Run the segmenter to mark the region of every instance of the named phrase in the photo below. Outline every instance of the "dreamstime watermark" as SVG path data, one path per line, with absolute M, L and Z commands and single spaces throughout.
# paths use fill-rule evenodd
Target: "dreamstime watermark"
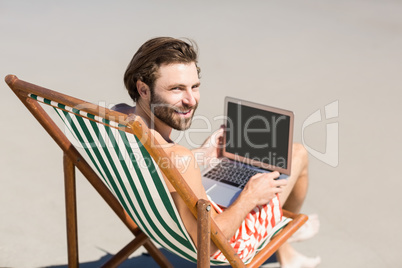
M 304 132 L 306 128 L 314 124 L 319 123 L 325 123 L 328 119 L 338 118 L 339 114 L 339 102 L 338 100 L 328 104 L 324 107 L 325 113 L 325 121 L 322 117 L 322 114 L 320 108 L 313 113 L 303 122 L 302 129 L 302 141 L 304 146 L 309 153 L 321 161 L 333 167 L 337 167 L 339 163 L 339 122 L 326 123 L 326 129 L 325 152 L 321 152 L 313 148 L 306 144 L 305 139 Z

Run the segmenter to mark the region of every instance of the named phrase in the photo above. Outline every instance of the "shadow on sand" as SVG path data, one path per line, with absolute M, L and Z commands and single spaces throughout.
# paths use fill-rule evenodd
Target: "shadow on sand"
M 159 268 L 158 264 L 157 264 L 149 254 L 143 253 L 142 255 L 133 257 L 127 260 L 120 265 L 119 268 L 145 267 L 150 268 Z M 196 264 L 188 261 L 162 248 L 161 251 L 168 259 L 174 267 L 182 268 L 196 268 L 197 266 Z M 102 266 L 106 262 L 113 256 L 107 253 L 98 260 L 84 263 L 80 263 L 80 268 L 93 268 Z M 63 265 L 47 266 L 49 268 L 67 268 L 68 266 L 67 264 Z M 276 262 L 275 255 L 271 258 L 266 262 Z M 228 268 L 231 266 L 213 266 L 216 267 Z

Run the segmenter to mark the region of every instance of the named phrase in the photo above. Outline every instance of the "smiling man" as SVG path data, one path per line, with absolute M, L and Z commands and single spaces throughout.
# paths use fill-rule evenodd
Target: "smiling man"
M 149 88 L 144 82 L 137 80 L 137 89 L 140 95 L 137 105 L 142 108 L 137 110 L 147 113 L 146 118 L 150 118 L 155 124 L 156 129 L 166 141 L 170 140 L 170 133 L 172 128 L 178 130 L 185 130 L 190 127 L 192 118 L 197 107 L 200 96 L 199 91 L 200 82 L 199 81 L 195 64 L 190 64 L 178 63 L 176 64 L 163 65 L 159 69 L 158 78 L 153 88 Z
M 141 117 L 148 126 L 160 144 L 164 145 L 166 151 L 177 164 L 177 159 L 184 159 L 188 164 L 176 166 L 188 184 L 199 198 L 208 199 L 201 181 L 201 174 L 194 155 L 195 151 L 206 159 L 212 159 L 219 156 L 220 150 L 217 145 L 222 135 L 222 129 L 216 132 L 198 149 L 192 151 L 173 142 L 171 138 L 172 129 L 185 130 L 189 128 L 196 109 L 200 100 L 200 81 L 199 76 L 200 70 L 197 64 L 197 53 L 193 45 L 184 41 L 168 37 L 158 37 L 150 40 L 143 44 L 135 54 L 127 68 L 124 78 L 125 85 L 136 106 L 132 107 L 125 104 L 115 105 L 115 110 L 129 114 L 133 113 Z M 257 247 L 263 242 L 269 232 L 282 217 L 281 206 L 295 213 L 299 212 L 307 192 L 308 176 L 308 166 L 307 153 L 301 145 L 295 145 L 293 150 L 292 173 L 288 180 L 274 180 L 279 176 L 278 172 L 258 174 L 251 178 L 235 202 L 223 211 L 211 201 L 215 209 L 212 216 L 221 230 L 237 251 L 241 258 L 246 259 L 254 254 Z M 320 258 L 308 258 L 297 252 L 287 243 L 278 250 L 281 267 L 315 267 L 320 263 Z M 195 244 L 197 239 L 196 220 L 167 179 L 167 185 L 186 228 Z M 318 230 L 318 220 L 311 218 L 309 228 L 294 237 L 294 241 L 313 236 Z M 225 259 L 213 243 L 210 248 L 212 257 L 218 259 Z

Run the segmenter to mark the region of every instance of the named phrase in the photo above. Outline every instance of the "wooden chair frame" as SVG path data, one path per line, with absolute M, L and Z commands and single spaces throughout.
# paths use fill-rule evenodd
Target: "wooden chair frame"
M 126 259 L 141 246 L 145 247 L 148 252 L 161 267 L 173 267 L 167 259 L 145 234 L 137 226 L 99 177 L 37 101 L 29 97 L 30 93 L 73 107 L 79 104 L 85 104 L 81 110 L 95 115 L 99 114 L 99 106 L 69 96 L 20 80 L 15 75 L 9 75 L 4 79 L 17 96 L 59 146 L 63 152 L 66 210 L 68 255 L 68 261 L 69 267 L 78 267 L 79 261 L 78 253 L 76 200 L 75 167 L 81 172 L 126 226 L 133 234 L 135 238 L 107 262 L 103 267 L 116 267 Z M 211 206 L 208 200 L 198 200 L 177 169 L 170 165 L 159 166 L 162 171 L 185 202 L 197 220 L 198 226 L 197 267 L 210 267 L 209 255 L 211 239 L 223 253 L 232 267 L 258 267 L 267 259 L 299 228 L 308 220 L 307 216 L 303 214 L 296 215 L 284 210 L 284 216 L 294 219 L 276 235 L 272 239 L 253 259 L 251 263 L 246 266 L 235 252 L 210 215 Z M 129 116 L 103 108 L 102 116 L 108 120 L 116 120 L 116 118 L 129 127 L 127 132 L 132 132 L 141 140 L 144 146 L 157 163 L 163 157 L 167 158 L 166 153 L 161 149 L 153 146 L 156 142 L 139 116 Z

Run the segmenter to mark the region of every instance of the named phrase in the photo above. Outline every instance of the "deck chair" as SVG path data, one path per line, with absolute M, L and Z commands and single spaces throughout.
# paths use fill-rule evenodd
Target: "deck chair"
M 75 177 L 75 169 L 77 167 L 133 234 L 134 239 L 106 263 L 103 267 L 116 267 L 131 255 L 138 247 L 143 246 L 161 267 L 173 267 L 155 244 L 155 243 L 186 259 L 197 263 L 197 267 L 207 267 L 229 263 L 210 260 L 209 253 L 211 240 L 223 253 L 232 267 L 258 267 L 269 257 L 301 226 L 306 222 L 308 216 L 301 214 L 297 215 L 284 211 L 286 224 L 253 258 L 244 263 L 235 252 L 210 215 L 211 206 L 209 200 L 198 200 L 170 159 L 154 138 L 140 117 L 133 115 L 129 116 L 20 80 L 15 75 L 8 75 L 5 79 L 9 86 L 64 152 L 64 172 L 66 207 L 68 258 L 69 267 L 78 267 L 78 254 Z M 197 245 L 195 245 L 184 227 L 164 180 L 163 175 L 168 179 L 189 208 L 197 221 Z M 65 126 L 64 133 L 57 125 L 44 105 L 52 107 Z

